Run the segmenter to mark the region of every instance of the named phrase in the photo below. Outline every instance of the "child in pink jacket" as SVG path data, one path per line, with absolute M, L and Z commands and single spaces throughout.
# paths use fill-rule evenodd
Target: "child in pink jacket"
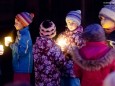
M 102 86 L 103 82 L 103 81 L 108 74 L 115 70 L 115 49 L 110 47 L 109 46 L 106 41 L 105 33 L 102 27 L 98 24 L 92 24 L 88 26 L 84 29 L 83 36 L 83 37 L 86 41 L 86 46 L 85 46 L 78 50 L 78 48 L 74 46 L 73 48 L 72 46 L 72 50 L 70 54 L 71 54 L 75 63 L 74 67 L 74 71 L 77 78 L 78 77 L 80 80 L 81 86 Z

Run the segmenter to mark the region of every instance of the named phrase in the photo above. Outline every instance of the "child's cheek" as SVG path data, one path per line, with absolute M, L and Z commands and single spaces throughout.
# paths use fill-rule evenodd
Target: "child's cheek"
M 115 26 L 115 25 L 114 25 L 110 23 L 106 23 L 101 26 L 106 29 L 114 28 Z
M 102 27 L 106 29 L 108 29 L 115 28 L 115 23 L 109 20 L 108 21 L 104 21 L 102 24 Z
M 76 29 L 78 27 L 74 25 L 69 26 L 71 25 L 68 26 L 69 30 L 71 30 L 71 31 Z

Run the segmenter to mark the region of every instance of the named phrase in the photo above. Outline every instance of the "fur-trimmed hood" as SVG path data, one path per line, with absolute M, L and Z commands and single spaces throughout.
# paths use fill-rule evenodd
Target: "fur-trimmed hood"
M 101 58 L 93 60 L 89 60 L 83 59 L 83 58 L 79 53 L 78 49 L 75 47 L 73 47 L 73 49 L 71 53 L 71 54 L 73 57 L 74 62 L 78 64 L 79 66 L 85 70 L 91 71 L 100 70 L 100 69 L 105 67 L 110 64 L 115 60 L 115 49 L 114 48 L 110 49 L 106 54 L 105 52 L 105 56 L 104 54 Z

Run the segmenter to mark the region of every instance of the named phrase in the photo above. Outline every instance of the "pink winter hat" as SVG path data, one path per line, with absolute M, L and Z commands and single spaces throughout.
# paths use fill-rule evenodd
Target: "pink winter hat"
M 40 31 L 40 36 L 48 36 L 46 37 L 51 38 L 55 37 L 56 33 L 56 27 L 54 23 L 50 20 L 47 20 L 43 21 L 40 25 L 40 29 L 39 27 Z

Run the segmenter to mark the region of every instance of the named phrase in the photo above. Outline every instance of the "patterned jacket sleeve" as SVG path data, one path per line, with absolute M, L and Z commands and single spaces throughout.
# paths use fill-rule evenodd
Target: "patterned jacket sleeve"
M 64 55 L 61 50 L 60 47 L 56 46 L 58 45 L 53 45 L 55 46 L 51 49 L 52 55 L 54 58 L 54 62 L 56 66 L 60 69 L 64 68 L 66 64 L 66 61 Z
M 84 46 L 85 42 L 82 37 L 83 29 L 82 27 L 79 27 L 77 33 L 76 31 L 75 42 L 79 49 L 80 48 L 83 46 Z

